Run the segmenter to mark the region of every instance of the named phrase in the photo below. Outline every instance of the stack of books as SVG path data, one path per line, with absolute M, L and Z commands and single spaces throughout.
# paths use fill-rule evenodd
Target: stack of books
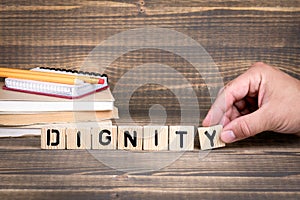
M 35 68 L 31 71 L 43 72 L 47 73 L 68 74 L 79 76 L 84 78 L 89 77 L 98 78 L 102 83 L 94 84 L 83 82 L 79 84 L 71 84 L 59 83 L 35 80 L 31 80 L 27 77 L 24 79 L 7 76 L 4 82 L 0 82 L 0 136 L 19 136 L 27 134 L 40 135 L 40 130 L 43 126 L 56 125 L 61 126 L 84 125 L 88 126 L 96 123 L 100 123 L 108 125 L 112 123 L 111 120 L 118 118 L 118 110 L 114 105 L 114 99 L 108 85 L 107 76 L 98 74 L 63 70 L 51 68 Z

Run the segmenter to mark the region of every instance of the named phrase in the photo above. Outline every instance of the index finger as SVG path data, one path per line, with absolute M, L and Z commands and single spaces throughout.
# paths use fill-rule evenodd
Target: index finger
M 229 119 L 232 114 L 233 107 L 235 102 L 237 102 L 241 100 L 247 96 L 251 96 L 252 97 L 258 94 L 261 83 L 261 76 L 259 70 L 256 69 L 256 67 L 250 67 L 246 72 L 227 84 L 224 89 L 220 91 L 218 96 L 213 104 L 210 109 L 207 115 L 203 121 L 203 126 L 209 126 L 219 124 L 225 116 Z

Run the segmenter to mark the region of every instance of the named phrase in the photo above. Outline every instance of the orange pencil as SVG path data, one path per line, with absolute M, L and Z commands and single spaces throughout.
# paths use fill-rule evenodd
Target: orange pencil
M 35 71 L 18 69 L 6 68 L 0 68 L 0 77 L 18 78 L 20 79 L 33 80 L 47 82 L 51 82 L 65 84 L 72 84 L 70 85 L 77 84 L 81 84 L 85 82 L 87 83 L 96 84 L 103 84 L 104 82 L 103 78 L 98 78 L 86 76 L 78 76 L 74 75 L 62 74 L 47 72 L 39 72 Z

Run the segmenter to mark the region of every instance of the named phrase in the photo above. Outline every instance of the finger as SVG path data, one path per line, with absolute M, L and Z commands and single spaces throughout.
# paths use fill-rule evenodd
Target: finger
M 240 110 L 240 111 L 245 109 L 247 104 L 246 103 L 244 99 L 243 99 L 241 100 L 240 100 L 234 103 L 235 107 L 239 110 Z
M 225 100 L 224 94 L 225 96 L 224 89 L 219 95 L 211 107 L 208 113 L 202 123 L 204 127 L 205 126 L 209 126 L 219 124 L 221 120 L 224 116 L 225 112 L 225 110 L 224 110 L 221 102 L 224 102 Z
M 250 114 L 239 117 L 232 121 L 224 127 L 223 131 L 221 134 L 221 138 L 225 143 L 229 143 L 253 136 L 270 128 L 268 118 L 269 118 L 267 113 L 264 109 L 260 109 Z
M 231 121 L 241 116 L 242 115 L 244 114 L 234 106 L 233 109 L 233 110 L 230 116 L 228 117 L 230 117 L 230 121 Z M 245 110 L 244 108 L 243 112 Z M 229 123 L 225 124 L 226 125 Z
M 203 121 L 203 126 L 207 126 L 214 125 L 219 123 L 223 117 L 224 113 L 226 113 L 234 104 L 234 103 L 239 101 L 246 97 L 249 93 L 253 94 L 258 92 L 260 86 L 261 78 L 260 74 L 256 71 L 251 68 L 248 71 L 238 77 L 234 80 L 229 83 L 224 87 L 223 91 L 221 91 L 213 104 L 206 117 Z
M 225 86 L 223 86 L 219 91 L 217 96 L 220 96 L 221 94 L 224 90 Z
M 246 115 L 251 113 L 251 112 L 248 108 L 244 108 L 246 109 L 240 111 L 241 116 L 242 115 Z
M 233 120 L 241 116 L 241 114 L 235 106 L 233 106 L 232 109 L 231 109 L 223 115 L 223 116 L 220 122 L 218 123 L 224 126 L 223 127 L 225 126 Z

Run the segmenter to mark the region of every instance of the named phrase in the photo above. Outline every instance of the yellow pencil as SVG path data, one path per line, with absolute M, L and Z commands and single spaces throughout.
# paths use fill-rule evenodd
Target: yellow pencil
M 42 72 L 27 70 L 18 69 L 6 68 L 0 68 L 0 77 L 18 78 L 20 79 L 33 80 L 37 81 L 50 82 L 65 84 L 81 84 L 84 82 L 94 84 L 103 84 L 104 82 L 103 78 L 99 78 L 84 76 L 79 76 L 64 74 L 55 73 L 47 72 Z

